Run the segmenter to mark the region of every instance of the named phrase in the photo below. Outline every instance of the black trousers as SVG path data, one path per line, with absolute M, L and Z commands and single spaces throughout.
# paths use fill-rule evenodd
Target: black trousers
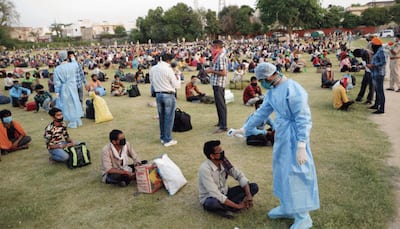
M 218 117 L 218 125 L 220 129 L 227 129 L 227 110 L 225 100 L 225 88 L 217 86 L 213 86 L 213 89 L 215 101 Z
M 372 79 L 372 76 L 370 72 L 365 72 L 362 80 L 360 90 L 357 97 L 356 101 L 361 101 L 364 96 L 367 86 L 369 91 L 367 97 L 367 101 L 372 102 L 374 95 L 374 87 Z
M 218 201 L 216 198 L 212 197 L 208 197 L 204 203 L 203 206 L 205 210 L 212 212 L 221 211 L 232 210 L 234 210 L 229 207 Z M 229 200 L 238 204 L 243 201 L 246 196 L 246 194 L 243 188 L 239 186 L 235 186 L 235 187 L 230 188 L 229 187 L 227 196 Z M 249 186 L 251 195 L 254 196 L 258 191 L 258 185 L 255 183 L 250 183 Z

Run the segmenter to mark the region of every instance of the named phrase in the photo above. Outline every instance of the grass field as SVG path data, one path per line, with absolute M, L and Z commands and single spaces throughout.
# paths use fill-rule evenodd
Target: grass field
M 215 105 L 195 104 L 186 102 L 184 98 L 184 84 L 178 92 L 177 106 L 191 115 L 193 131 L 172 134 L 179 144 L 165 149 L 160 143 L 156 108 L 146 105 L 155 100 L 150 95 L 150 88 L 148 84 L 139 85 L 142 96 L 134 98 L 104 96 L 114 117 L 114 121 L 98 124 L 83 118 L 84 126 L 77 129 L 69 129 L 72 139 L 87 142 L 92 156 L 92 165 L 70 171 L 63 164 L 49 164 L 42 131 L 50 121 L 50 117 L 42 110 L 38 113 L 28 112 L 5 105 L 1 106 L 12 111 L 14 119 L 20 121 L 33 140 L 28 150 L 19 151 L 3 156 L 0 165 L 0 228 L 235 228 L 289 228 L 292 220 L 271 220 L 265 215 L 269 210 L 278 205 L 278 201 L 272 194 L 271 147 L 250 147 L 241 139 L 228 137 L 224 134 L 212 134 L 217 118 Z M 399 175 L 399 171 L 386 166 L 385 161 L 390 146 L 386 136 L 369 119 L 370 112 L 365 105 L 356 104 L 350 112 L 335 111 L 332 107 L 330 90 L 320 88 L 320 76 L 309 66 L 306 73 L 285 75 L 301 83 L 309 94 L 309 103 L 312 111 L 313 127 L 311 134 L 311 146 L 317 170 L 321 204 L 321 208 L 311 213 L 315 228 L 386 228 L 387 223 L 394 214 L 395 205 L 391 182 L 392 177 Z M 101 149 L 108 141 L 108 133 L 115 128 L 123 130 L 127 139 L 134 147 L 142 159 L 152 159 L 166 152 L 180 168 L 189 183 L 175 195 L 170 197 L 164 189 L 152 194 L 136 194 L 136 184 L 123 188 L 106 185 L 101 182 Z M 242 212 L 233 220 L 227 220 L 205 212 L 199 204 L 197 189 L 197 169 L 205 158 L 202 152 L 204 142 L 213 139 L 220 139 L 227 155 L 236 167 L 243 171 L 250 180 L 259 184 L 260 190 L 254 199 L 255 207 Z M 239 128 L 254 108 L 243 106 L 242 101 L 242 91 L 232 90 L 235 96 L 235 102 L 228 104 L 228 128 Z M 354 99 L 359 90 L 362 74 L 357 74 L 357 86 L 349 93 L 349 97 Z M 200 90 L 212 95 L 211 85 L 200 85 Z M 196 72 L 185 72 L 185 82 L 189 81 L 191 74 Z M 340 76 L 337 65 L 334 64 L 336 79 Z M 301 57 L 308 62 L 309 56 L 305 54 Z M 109 90 L 111 80 L 104 84 Z M 113 72 L 108 70 L 108 76 L 113 76 Z M 45 79 L 40 80 L 47 86 Z M 232 186 L 237 183 L 231 180 Z

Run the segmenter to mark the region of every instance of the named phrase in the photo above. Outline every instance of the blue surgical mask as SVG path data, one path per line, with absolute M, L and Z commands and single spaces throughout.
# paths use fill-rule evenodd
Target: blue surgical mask
M 273 84 L 272 86 L 273 81 L 269 82 L 267 82 L 264 78 L 261 82 L 261 86 L 266 89 L 268 90 L 269 89 L 273 87 Z
M 16 89 L 17 89 L 21 86 L 19 84 L 15 84 L 13 87 Z
M 4 117 L 3 119 L 3 123 L 11 123 L 12 121 L 12 116 L 7 116 L 9 117 Z

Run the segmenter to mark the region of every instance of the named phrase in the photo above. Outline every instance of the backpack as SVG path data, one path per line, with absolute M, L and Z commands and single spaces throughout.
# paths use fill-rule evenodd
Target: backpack
M 105 82 L 105 74 L 103 72 L 99 72 L 97 75 L 98 80 L 102 82 Z
M 91 163 L 90 160 L 90 153 L 86 146 L 87 145 L 83 142 L 77 145 L 68 147 L 64 149 L 69 155 L 69 158 L 67 162 L 67 166 L 71 169 L 88 165 Z
M 135 80 L 134 79 L 134 75 L 131 73 L 127 73 L 125 76 L 125 81 L 128 82 L 134 82 Z
M 49 78 L 49 71 L 47 69 L 43 69 L 41 73 L 42 77 L 45 78 Z
M 93 100 L 87 99 L 86 102 L 86 118 L 89 119 L 95 119 L 95 112 L 94 107 Z
M 268 131 L 266 135 L 262 134 L 256 135 L 251 135 L 247 137 L 246 138 L 246 143 L 247 145 L 258 146 L 272 146 L 274 143 L 274 136 L 275 132 L 273 131 Z
M 133 84 L 129 86 L 127 90 L 129 98 L 130 97 L 136 97 L 141 95 L 139 90 L 138 85 L 134 84 Z
M 150 83 L 149 74 L 150 73 L 146 73 L 145 78 L 144 80 L 146 84 Z
M 182 132 L 187 131 L 192 129 L 191 120 L 191 118 L 189 114 L 183 111 L 182 111 L 178 108 L 176 108 L 175 112 L 175 116 L 174 120 L 173 129 L 174 132 Z

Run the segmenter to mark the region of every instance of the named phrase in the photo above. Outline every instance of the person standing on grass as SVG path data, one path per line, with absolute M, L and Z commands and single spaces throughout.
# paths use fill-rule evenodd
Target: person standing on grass
M 176 77 L 171 66 L 170 65 L 173 58 L 171 54 L 162 54 L 161 60 L 158 64 L 152 67 L 149 72 L 151 85 L 155 92 L 159 118 L 160 138 L 162 144 L 166 147 L 172 146 L 177 144 L 178 142 L 172 138 L 172 132 L 175 114 L 176 102 L 176 96 L 175 98 L 176 89 L 180 88 L 181 84 L 180 79 Z
M 76 63 L 68 62 L 67 53 L 66 51 L 60 51 L 58 54 L 59 60 L 61 61 L 60 65 L 55 68 L 54 73 L 54 85 L 56 96 L 55 106 L 61 110 L 62 110 L 66 121 L 68 121 L 68 128 L 77 128 L 78 126 L 82 126 L 82 122 L 81 118 L 83 115 L 82 105 L 79 99 L 76 76 L 78 66 Z
M 243 173 L 236 168 L 231 163 L 226 157 L 219 140 L 212 141 L 209 141 L 204 144 L 203 151 L 204 154 L 208 159 L 202 163 L 199 169 L 198 175 L 199 195 L 200 202 L 205 210 L 209 211 L 230 219 L 234 218 L 232 211 L 236 212 L 242 209 L 246 209 L 253 206 L 253 197 L 258 191 L 258 185 L 255 183 L 250 183 Z M 227 184 L 227 179 L 229 175 L 239 182 L 240 185 L 229 188 Z
M 374 88 L 372 80 L 371 71 L 370 69 L 366 68 L 365 69 L 365 70 L 361 84 L 360 90 L 357 96 L 356 100 L 357 102 L 361 102 L 364 96 L 367 86 L 368 90 L 367 99 L 364 103 L 370 105 L 368 104 L 372 104 L 372 102 L 374 95 Z M 371 50 L 367 49 L 356 49 L 353 51 L 353 55 L 362 59 L 362 63 L 365 65 L 371 63 L 371 61 L 373 54 Z
M 223 42 L 220 40 L 214 40 L 212 44 L 211 53 L 212 51 L 212 67 L 205 70 L 206 74 L 211 74 L 210 82 L 213 88 L 215 102 L 218 115 L 218 123 L 216 124 L 217 128 L 215 133 L 221 133 L 227 131 L 227 109 L 225 101 L 225 87 L 227 75 L 227 69 L 228 63 L 225 51 L 223 47 Z
M 372 109 L 377 110 L 372 113 L 374 114 L 383 114 L 385 111 L 385 104 L 384 85 L 383 85 L 386 72 L 386 59 L 382 45 L 383 43 L 381 39 L 376 37 L 371 40 L 372 49 L 374 54 L 371 63 L 366 65 L 372 72 L 372 81 L 373 79 L 376 95 L 375 104 L 369 108 Z
M 302 86 L 296 82 L 283 76 L 283 74 L 277 71 L 276 66 L 270 63 L 260 63 L 255 70 L 255 75 L 260 82 L 262 87 L 268 90 L 266 97 L 258 110 L 249 118 L 244 126 L 244 130 L 252 130 L 260 123 L 266 121 L 273 111 L 275 115 L 274 125 L 275 131 L 275 139 L 273 147 L 273 159 L 272 163 L 273 171 L 273 190 L 274 194 L 280 201 L 280 205 L 269 211 L 268 216 L 273 219 L 280 218 L 294 218 L 294 223 L 290 229 L 307 228 L 312 227 L 312 221 L 308 211 L 317 210 L 320 206 L 316 171 L 310 147 L 310 132 L 312 125 L 310 109 L 308 103 L 308 95 Z
M 116 184 L 122 187 L 129 185 L 130 182 L 136 178 L 135 173 L 135 166 L 139 166 L 142 164 L 139 158 L 131 145 L 126 141 L 124 133 L 120 130 L 114 129 L 109 134 L 110 143 L 103 147 L 102 152 L 102 179 L 104 183 L 109 184 Z M 129 157 L 133 162 L 133 164 L 129 164 Z

